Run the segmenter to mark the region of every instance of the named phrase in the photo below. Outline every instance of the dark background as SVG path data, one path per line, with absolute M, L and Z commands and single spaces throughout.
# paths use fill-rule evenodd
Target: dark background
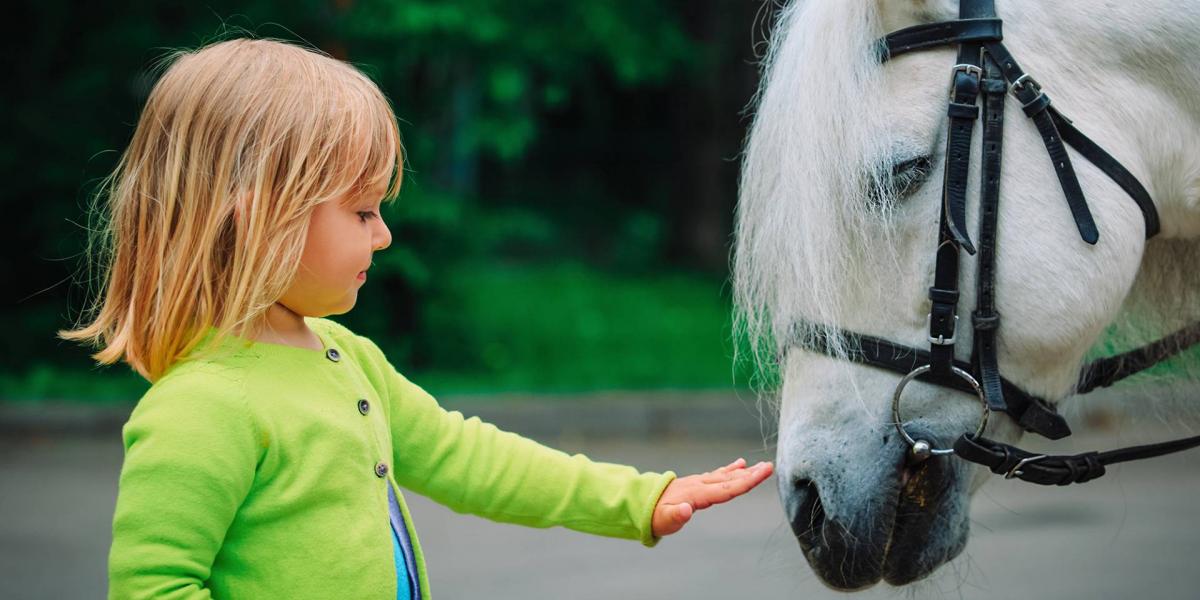
M 0 98 L 0 113 L 8 117 L 0 157 L 7 184 L 0 199 L 9 228 L 1 240 L 5 308 L 0 318 L 9 341 L 0 352 L 0 400 L 129 399 L 145 386 L 126 366 L 94 369 L 86 349 L 56 339 L 54 332 L 78 320 L 95 285 L 86 266 L 87 210 L 99 182 L 116 164 L 154 80 L 151 67 L 166 52 L 249 35 L 303 41 L 356 65 L 376 80 L 394 105 L 408 156 L 400 199 L 383 211 L 396 240 L 378 259 L 355 310 L 337 319 L 378 342 L 396 366 L 436 389 L 459 391 L 558 391 L 624 388 L 715 388 L 745 385 L 748 367 L 733 368 L 727 267 L 740 149 L 757 80 L 757 61 L 778 6 L 761 0 L 457 0 L 250 1 L 246 2 L 21 3 L 10 9 L 10 33 L 3 43 L 11 80 Z

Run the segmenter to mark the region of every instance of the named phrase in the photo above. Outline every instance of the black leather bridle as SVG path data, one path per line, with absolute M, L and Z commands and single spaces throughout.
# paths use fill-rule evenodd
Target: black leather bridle
M 1022 390 L 999 374 L 995 336 L 1002 320 L 995 307 L 995 260 L 1005 96 L 1011 92 L 1034 123 L 1049 154 L 1082 241 L 1097 244 L 1100 236 L 1066 150 L 1068 145 L 1100 169 L 1131 197 L 1143 213 L 1147 240 L 1159 232 L 1158 213 L 1147 191 L 1127 169 L 1079 130 L 1053 106 L 1037 81 L 1023 71 L 1002 42 L 1002 21 L 995 15 L 994 0 L 960 0 L 960 19 L 914 26 L 890 33 L 877 42 L 881 64 L 905 52 L 958 44 L 958 59 L 951 72 L 948 114 L 949 120 L 940 226 L 933 286 L 929 290 L 930 305 L 928 351 L 842 329 L 844 354 L 835 354 L 827 340 L 817 339 L 800 344 L 811 350 L 892 371 L 904 376 L 894 392 L 892 410 L 897 430 L 910 447 L 910 461 L 921 462 L 933 455 L 952 454 L 989 468 L 992 472 L 1043 485 L 1081 483 L 1104 475 L 1105 465 L 1155 456 L 1200 446 L 1200 436 L 1143 446 L 1074 455 L 1040 455 L 982 437 L 990 411 L 1007 413 L 1022 429 L 1059 440 L 1072 432 L 1051 404 Z M 937 449 L 925 440 L 913 439 L 904 428 L 900 407 L 902 390 L 913 379 L 977 395 L 983 406 L 978 431 L 961 435 L 951 449 Z M 1119 355 L 1094 361 L 1082 368 L 1077 393 L 1084 393 L 1119 381 L 1200 342 L 1200 322 L 1150 344 Z M 955 359 L 960 249 L 978 256 L 976 307 L 971 316 L 975 342 L 969 363 Z M 980 119 L 980 102 L 983 118 L 981 200 L 977 248 L 966 232 L 966 202 L 971 145 L 976 121 Z

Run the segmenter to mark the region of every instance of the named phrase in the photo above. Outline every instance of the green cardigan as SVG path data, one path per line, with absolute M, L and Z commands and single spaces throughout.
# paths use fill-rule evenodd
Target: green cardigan
M 326 348 L 321 351 L 229 338 L 214 351 L 176 364 L 141 399 L 123 430 L 125 452 L 113 525 L 113 540 L 109 560 L 109 598 L 356 599 L 395 599 L 397 581 L 389 528 L 386 485 L 402 486 L 460 512 L 533 527 L 563 526 L 583 532 L 657 543 L 650 529 L 653 507 L 674 473 L 640 473 L 630 466 L 594 462 L 582 455 L 569 456 L 483 422 L 442 409 L 431 396 L 398 373 L 372 342 L 327 319 L 307 320 Z M 413 542 L 422 598 L 431 598 L 425 560 L 400 489 L 395 488 Z

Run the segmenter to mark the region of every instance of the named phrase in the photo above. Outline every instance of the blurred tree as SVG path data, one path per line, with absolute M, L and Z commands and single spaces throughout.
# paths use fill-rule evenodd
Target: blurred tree
M 444 333 L 425 326 L 420 308 L 453 292 L 443 284 L 447 271 L 494 261 L 552 262 L 569 257 L 608 271 L 642 272 L 697 267 L 717 284 L 723 279 L 729 219 L 735 199 L 736 158 L 743 130 L 739 112 L 753 93 L 752 25 L 760 0 L 573 0 L 292 0 L 217 1 L 204 4 L 150 2 L 91 3 L 48 0 L 9 6 L 12 30 L 2 43 L 14 78 L 0 97 L 0 112 L 10 119 L 0 151 L 0 166 L 9 177 L 0 201 L 11 227 L 0 243 L 5 304 L 0 321 L 17 339 L 0 350 L 1 372 L 23 371 L 38 363 L 87 365 L 84 353 L 55 340 L 52 332 L 70 322 L 86 299 L 87 285 L 69 286 L 87 239 L 84 211 L 95 185 L 115 164 L 154 80 L 149 68 L 166 51 L 244 34 L 302 40 L 360 67 L 379 82 L 400 116 L 408 161 L 401 201 L 384 213 L 396 233 L 396 244 L 377 259 L 379 273 L 348 320 L 377 334 L 392 333 L 391 352 L 402 359 L 421 364 L 423 340 Z

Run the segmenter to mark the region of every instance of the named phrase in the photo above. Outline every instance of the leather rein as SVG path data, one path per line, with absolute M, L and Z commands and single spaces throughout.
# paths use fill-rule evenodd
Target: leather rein
M 1022 429 L 1056 440 L 1071 435 L 1068 425 L 1049 402 L 1025 392 L 999 373 L 996 336 L 1002 318 L 995 308 L 995 258 L 1005 98 L 1010 92 L 1034 123 L 1053 164 L 1082 241 L 1095 245 L 1100 237 L 1065 146 L 1070 146 L 1100 169 L 1130 196 L 1143 213 L 1147 240 L 1159 232 L 1159 217 L 1149 193 L 1129 171 L 1058 112 L 1037 81 L 1025 73 L 1002 42 L 1002 21 L 995 15 L 994 0 L 960 0 L 960 19 L 919 25 L 892 32 L 877 42 L 880 63 L 907 52 L 958 44 L 957 64 L 952 67 L 948 109 L 949 124 L 934 283 L 929 289 L 928 351 L 841 329 L 846 354 L 835 354 L 823 339 L 801 344 L 807 349 L 904 375 L 894 392 L 892 410 L 896 429 L 910 447 L 909 462 L 918 463 L 936 455 L 954 454 L 1005 476 L 1043 485 L 1081 483 L 1104 475 L 1106 465 L 1157 456 L 1200 446 L 1200 435 L 1149 445 L 1073 455 L 1041 455 L 983 437 L 990 411 L 1007 413 Z M 981 419 L 976 432 L 962 434 L 950 449 L 935 448 L 926 440 L 914 439 L 905 429 L 900 409 L 903 388 L 914 379 L 976 395 L 981 403 Z M 1088 364 L 1081 370 L 1077 394 L 1105 387 L 1156 364 L 1200 342 L 1200 323 L 1195 323 L 1151 344 Z M 978 257 L 976 306 L 971 315 L 974 345 L 969 363 L 955 359 L 960 250 Z M 967 234 L 966 203 L 971 146 L 976 122 L 983 118 L 981 200 L 977 248 Z

